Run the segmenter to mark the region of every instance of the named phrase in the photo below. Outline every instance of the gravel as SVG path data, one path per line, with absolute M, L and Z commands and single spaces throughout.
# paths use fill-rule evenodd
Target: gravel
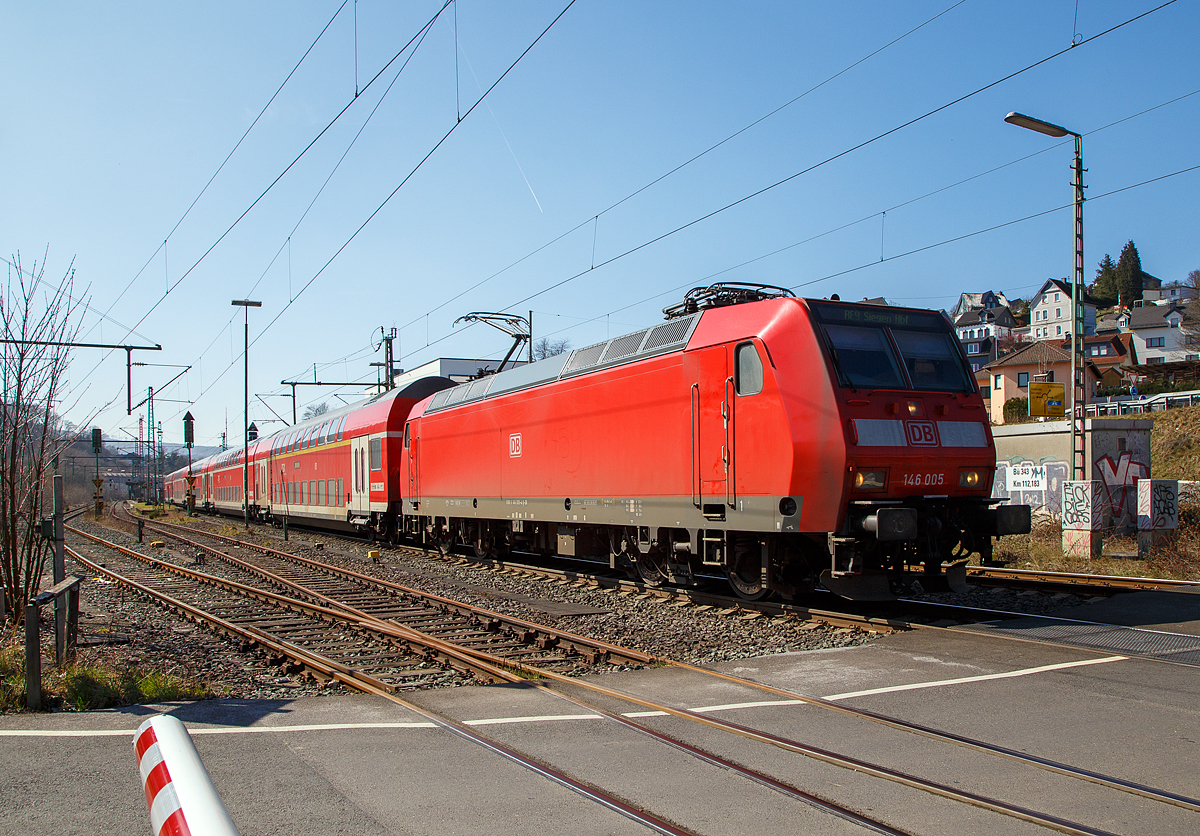
M 381 561 L 370 561 L 368 544 L 293 530 L 287 545 L 276 531 L 255 529 L 254 541 L 291 552 L 504 613 L 676 661 L 700 665 L 772 654 L 860 645 L 872 641 L 872 633 L 783 617 L 777 618 L 666 601 L 629 593 L 555 582 L 510 571 L 490 569 L 434 556 L 411 555 L 401 550 L 381 549 Z M 81 661 L 102 660 L 114 666 L 135 665 L 144 670 L 156 669 L 204 682 L 213 696 L 246 699 L 281 699 L 346 693 L 343 685 L 316 682 L 310 675 L 299 674 L 155 606 L 133 592 L 87 574 L 81 593 Z M 916 598 L 1031 613 L 1049 612 L 1085 600 L 1075 596 L 974 588 L 968 593 L 919 594 Z M 162 537 L 168 548 L 154 551 L 164 559 L 188 564 L 195 562 L 195 551 Z M 202 530 L 237 535 L 241 529 L 209 518 L 189 521 Z M 138 549 L 134 536 L 107 527 L 98 534 Z M 574 615 L 550 614 L 539 606 L 560 610 L 565 603 L 589 611 Z M 591 671 L 626 669 L 622 666 L 592 666 Z M 149 554 L 150 531 L 142 551 Z

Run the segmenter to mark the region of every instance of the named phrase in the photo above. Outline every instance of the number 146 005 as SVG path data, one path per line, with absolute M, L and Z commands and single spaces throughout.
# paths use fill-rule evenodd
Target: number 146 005
M 904 486 L 925 487 L 933 487 L 942 486 L 945 482 L 945 478 L 943 473 L 905 473 L 903 480 Z

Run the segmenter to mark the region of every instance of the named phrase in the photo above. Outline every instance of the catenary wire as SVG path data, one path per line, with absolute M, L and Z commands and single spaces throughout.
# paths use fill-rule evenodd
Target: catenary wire
M 879 216 L 916 203 L 1048 152 L 1071 142 L 1069 139 L 1066 143 L 1058 143 L 933 190 L 800 240 L 717 271 L 695 280 L 671 288 L 590 318 L 570 327 L 550 332 L 544 336 L 551 336 L 638 306 L 744 267 L 870 220 Z M 1200 94 L 1200 88 L 1108 123 L 1085 133 L 1089 137 L 1193 96 Z M 928 298 L 947 298 L 941 296 Z
M 208 189 L 272 104 L 350 0 L 343 0 L 343 2 L 267 102 L 203 187 L 168 233 L 162 244 L 153 252 L 145 264 L 118 295 L 105 311 L 106 316 L 124 296 L 157 255 L 161 251 Z
M 535 47 L 550 30 L 574 5 L 577 0 L 571 0 L 564 8 L 509 66 L 484 93 L 440 139 L 362 223 L 297 292 L 294 299 L 286 305 L 269 321 L 250 344 L 254 346 L 324 272 L 416 173 L 423 165 L 485 99 L 509 74 L 526 55 Z M 236 364 L 237 356 L 197 397 L 197 401 Z
M 1167 0 L 1162 4 L 1113 26 L 1076 44 L 1057 51 L 1050 55 L 872 137 L 746 195 L 609 258 L 587 269 L 552 284 L 501 309 L 505 311 L 524 305 L 531 300 L 574 281 L 596 270 L 620 260 L 762 195 L 830 163 L 892 135 L 1072 51 L 1077 46 L 1083 46 L 1131 24 L 1175 3 L 1178 0 Z
M 678 172 L 763 122 L 771 118 L 810 94 L 923 28 L 967 1 L 960 1 L 838 71 L 779 106 L 644 185 L 602 210 L 528 253 L 427 311 L 401 327 L 406 328 L 417 323 L 426 316 L 436 312 L 550 247 L 589 224 L 598 222 L 599 218 L 641 193 Z

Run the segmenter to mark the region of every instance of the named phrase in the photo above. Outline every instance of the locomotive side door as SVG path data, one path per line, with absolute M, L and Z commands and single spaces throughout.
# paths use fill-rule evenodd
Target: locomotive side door
M 696 379 L 691 388 L 691 418 L 693 503 L 697 505 L 712 504 L 713 499 L 725 500 L 730 461 L 728 429 L 730 417 L 726 386 L 728 376 L 727 347 L 723 345 L 696 352 Z
M 369 501 L 370 493 L 369 489 L 368 436 L 365 435 L 351 439 L 352 471 L 350 512 L 356 515 L 369 515 Z

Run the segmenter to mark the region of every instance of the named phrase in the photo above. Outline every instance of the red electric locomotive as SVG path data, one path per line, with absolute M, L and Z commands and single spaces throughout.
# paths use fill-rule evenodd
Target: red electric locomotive
M 794 298 L 789 291 L 757 285 L 724 284 L 692 291 L 660 325 L 456 386 L 445 378 L 427 378 L 251 444 L 251 514 L 257 519 L 361 530 L 390 539 L 402 536 L 443 549 L 466 544 L 482 555 L 514 550 L 608 562 L 650 583 L 694 584 L 719 574 L 744 598 L 800 594 L 818 583 L 847 597 L 884 598 L 906 564 L 924 564 L 927 577 L 943 579 L 942 563 L 991 554 L 993 537 L 1030 531 L 1030 509 L 989 498 L 996 452 L 979 390 L 946 318 L 932 311 Z M 216 510 L 242 514 L 240 450 L 198 462 L 197 501 Z
M 1029 531 L 1029 507 L 1001 505 L 989 496 L 996 454 L 981 395 L 948 322 L 938 312 L 794 298 L 789 291 L 761 286 L 717 285 L 693 291 L 660 325 L 446 390 L 414 408 L 405 426 L 402 462 L 403 531 L 443 547 L 468 543 L 481 554 L 512 549 L 596 559 L 637 572 L 646 583 L 695 583 L 704 575 L 723 574 L 744 598 L 799 594 L 816 582 L 849 597 L 888 598 L 888 579 L 909 563 L 923 563 L 929 576 L 940 575 L 943 561 L 991 554 L 992 536 Z

